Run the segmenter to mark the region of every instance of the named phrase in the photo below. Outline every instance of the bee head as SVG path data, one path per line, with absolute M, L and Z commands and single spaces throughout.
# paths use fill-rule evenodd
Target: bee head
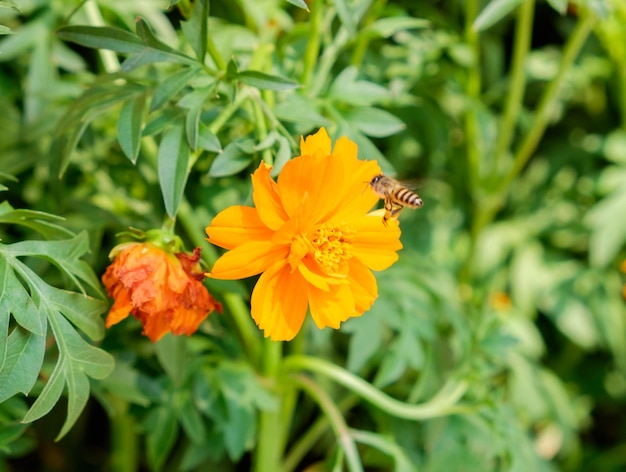
M 374 185 L 379 182 L 379 181 L 383 176 L 383 174 L 379 174 L 379 175 L 374 176 L 369 183 L 370 185 Z

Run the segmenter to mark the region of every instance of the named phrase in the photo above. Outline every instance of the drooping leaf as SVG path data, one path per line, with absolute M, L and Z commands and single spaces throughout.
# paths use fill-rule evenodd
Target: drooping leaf
M 204 62 L 204 58 L 206 54 L 208 28 L 209 6 L 209 0 L 200 0 L 195 3 L 189 22 L 181 22 L 182 29 L 186 37 L 195 53 L 197 58 L 200 62 Z
M 143 121 L 143 115 L 146 98 L 145 93 L 140 95 L 126 102 L 122 108 L 118 119 L 117 128 L 118 139 L 123 152 L 134 165 L 138 156 L 141 139 L 141 128 Z
M 158 152 L 158 170 L 159 180 L 166 210 L 171 217 L 175 216 L 181 201 L 187 179 L 190 151 L 187 141 L 183 135 L 183 126 L 177 125 L 169 129 L 164 135 L 161 141 Z

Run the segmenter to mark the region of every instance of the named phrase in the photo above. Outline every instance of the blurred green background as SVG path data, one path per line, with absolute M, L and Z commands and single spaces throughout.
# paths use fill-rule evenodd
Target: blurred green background
M 445 0 L 310 0 L 308 12 L 301 0 L 127 1 L 12 0 L 0 2 L 0 24 L 6 28 L 0 42 L 0 239 L 3 244 L 43 239 L 52 242 L 86 230 L 83 258 L 99 278 L 118 234 L 130 227 L 148 230 L 170 221 L 190 248 L 201 245 L 208 265 L 218 256 L 204 241 L 204 228 L 216 213 L 232 204 L 251 204 L 249 175 L 262 159 L 272 159 L 276 175 L 288 157 L 298 155 L 298 139 L 325 125 L 334 139 L 344 135 L 358 143 L 360 159 L 377 159 L 386 174 L 417 181 L 424 208 L 400 215 L 403 247 L 398 263 L 378 275 L 380 297 L 368 314 L 345 323 L 339 331 L 308 329 L 284 348 L 285 354 L 308 354 L 344 367 L 389 395 L 412 405 L 428 401 L 451 379 L 468 386 L 454 408 L 420 421 L 395 416 L 329 381 L 315 377 L 353 429 L 365 471 L 617 471 L 626 469 L 626 273 L 626 3 L 620 0 Z M 116 358 L 112 376 L 90 382 L 90 398 L 72 429 L 59 442 L 54 441 L 66 418 L 65 399 L 35 423 L 20 423 L 58 361 L 54 334 L 48 333 L 45 359 L 29 366 L 40 374 L 29 397 L 12 390 L 6 363 L 0 372 L 0 470 L 250 470 L 257 462 L 257 444 L 264 430 L 256 415 L 274 407 L 282 389 L 267 380 L 236 332 L 229 315 L 246 304 L 254 281 L 207 282 L 211 292 L 227 306 L 223 316 L 212 316 L 202 332 L 183 343 L 171 339 L 156 346 L 139 337 L 138 323 L 130 320 L 111 329 L 96 345 Z M 343 452 L 314 403 L 304 394 L 292 395 L 296 407 L 285 429 L 283 470 L 342 470 Z M 21 260 L 54 287 L 77 290 L 55 261 L 26 256 Z M 17 332 L 16 312 L 5 300 L 6 335 Z M 93 286 L 86 291 L 103 299 Z M 164 165 L 175 154 L 173 168 Z

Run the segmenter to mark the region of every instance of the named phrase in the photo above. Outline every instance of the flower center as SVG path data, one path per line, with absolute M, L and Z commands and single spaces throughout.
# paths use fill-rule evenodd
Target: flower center
M 351 250 L 354 231 L 346 225 L 341 225 L 337 226 L 328 223 L 324 223 L 313 232 L 311 241 L 312 245 L 312 252 L 316 262 L 325 273 L 330 274 L 345 275 L 348 271 L 347 262 L 352 257 Z

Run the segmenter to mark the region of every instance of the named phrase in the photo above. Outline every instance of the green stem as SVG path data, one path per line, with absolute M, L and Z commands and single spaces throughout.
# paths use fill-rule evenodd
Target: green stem
M 281 413 L 280 408 L 272 411 L 261 411 L 258 437 L 258 441 L 254 463 L 254 471 L 258 472 L 273 471 L 279 471 L 280 467 L 282 452 L 281 442 L 287 425 L 281 423 Z M 275 382 L 280 371 L 282 360 L 282 343 L 273 341 L 265 340 L 263 355 L 263 372 L 265 376 Z
M 84 2 L 84 10 L 90 25 L 95 26 L 106 26 L 105 22 L 98 7 L 98 3 L 94 0 Z M 120 70 L 120 64 L 115 52 L 105 49 L 98 49 L 97 51 L 102 61 L 103 67 L 107 73 L 113 73 Z
M 347 425 L 340 411 L 328 394 L 309 378 L 302 375 L 298 375 L 294 379 L 299 386 L 318 404 L 328 420 L 336 436 L 338 443 L 345 454 L 349 471 L 356 472 L 360 472 L 364 470 L 360 460 L 356 445 L 351 435 Z
M 511 72 L 510 86 L 506 98 L 505 109 L 497 139 L 494 166 L 495 173 L 499 168 L 498 163 L 503 160 L 512 140 L 521 108 L 526 82 L 525 64 L 530 46 L 531 40 L 535 0 L 526 0 L 520 5 L 517 17 L 516 31 Z
M 472 221 L 471 238 L 474 245 L 484 227 L 491 222 L 504 203 L 506 195 L 512 182 L 518 175 L 532 156 L 545 131 L 548 121 L 559 96 L 560 88 L 568 72 L 593 28 L 596 19 L 590 15 L 581 19 L 572 33 L 569 37 L 564 49 L 557 74 L 544 91 L 530 128 L 513 158 L 513 164 L 509 172 L 500 180 L 499 185 L 491 196 L 479 203 L 478 210 Z M 468 275 L 473 258 L 469 257 L 461 275 Z
M 364 380 L 342 368 L 321 359 L 305 356 L 291 356 L 285 359 L 284 364 L 286 369 L 312 371 L 330 378 L 375 406 L 391 415 L 411 420 L 420 420 L 442 416 L 450 414 L 455 410 L 454 406 L 464 394 L 468 387 L 467 382 L 454 380 L 448 381 L 432 399 L 422 404 L 409 404 L 395 399 L 385 394 Z
M 306 455 L 327 431 L 330 426 L 329 419 L 325 416 L 320 416 L 307 430 L 298 436 L 298 439 L 290 449 L 283 464 L 282 472 L 292 472 L 300 463 Z M 351 395 L 343 399 L 339 404 L 339 410 L 344 414 L 359 402 L 359 398 L 355 395 Z
M 328 81 L 332 67 L 335 63 L 340 52 L 345 46 L 349 42 L 350 36 L 346 28 L 342 26 L 336 34 L 331 44 L 327 46 L 321 56 L 315 77 L 311 84 L 306 88 L 308 97 L 317 97 L 321 92 Z
M 128 413 L 128 403 L 113 395 L 111 401 L 114 411 L 110 421 L 111 448 L 109 469 L 121 472 L 133 472 L 137 470 L 139 466 L 138 455 L 138 442 L 135 427 L 134 417 Z
M 252 114 L 255 124 L 255 133 L 258 142 L 265 140 L 268 134 L 267 125 L 263 111 L 259 104 L 263 99 L 258 92 L 253 94 L 254 99 L 249 102 L 252 109 Z M 269 59 L 271 54 L 275 48 L 274 44 L 270 42 L 259 46 L 255 51 L 251 59 L 249 68 L 265 72 L 270 63 Z M 273 166 L 273 156 L 270 148 L 262 151 L 262 158 L 265 163 Z M 270 41 L 275 38 L 269 37 Z
M 250 98 L 253 90 L 257 91 L 249 87 L 244 87 L 237 95 L 234 101 L 226 105 L 215 119 L 211 123 L 208 127 L 213 134 L 217 134 L 235 112 L 241 107 L 244 102 Z
M 307 44 L 304 56 L 303 69 L 300 82 L 303 84 L 305 92 L 310 88 L 314 68 L 318 61 L 319 49 L 320 49 L 321 27 L 324 8 L 323 10 L 322 0 L 313 0 L 310 2 L 309 29 Z
M 364 55 L 369 45 L 371 37 L 366 35 L 360 35 L 354 48 L 351 60 L 351 65 L 358 67 L 361 65 Z M 367 15 L 363 21 L 360 29 L 362 30 L 373 23 L 380 15 L 386 5 L 388 0 L 375 0 L 371 6 Z
M 479 0 L 467 0 L 466 5 L 466 16 L 465 39 L 473 54 L 473 65 L 467 70 L 466 95 L 468 100 L 465 118 L 466 150 L 468 162 L 467 163 L 469 189 L 472 196 L 476 199 L 476 194 L 480 169 L 479 151 L 481 138 L 475 112 L 473 110 L 475 105 L 479 102 L 481 89 L 481 68 L 479 34 L 471 27 L 478 13 L 479 9 Z
M 543 94 L 529 131 L 514 157 L 513 167 L 503 180 L 499 188 L 499 193 L 505 193 L 511 183 L 524 167 L 534 152 L 545 131 L 549 119 L 554 109 L 554 105 L 558 101 L 560 89 L 566 75 L 592 30 L 596 19 L 589 15 L 580 20 L 576 27 L 569 37 L 564 49 L 557 74 L 545 90 Z
M 358 430 L 351 430 L 350 432 L 352 436 L 357 442 L 371 446 L 389 455 L 394 459 L 395 465 L 395 470 L 413 470 L 414 467 L 401 447 L 393 440 L 378 434 L 366 431 Z

